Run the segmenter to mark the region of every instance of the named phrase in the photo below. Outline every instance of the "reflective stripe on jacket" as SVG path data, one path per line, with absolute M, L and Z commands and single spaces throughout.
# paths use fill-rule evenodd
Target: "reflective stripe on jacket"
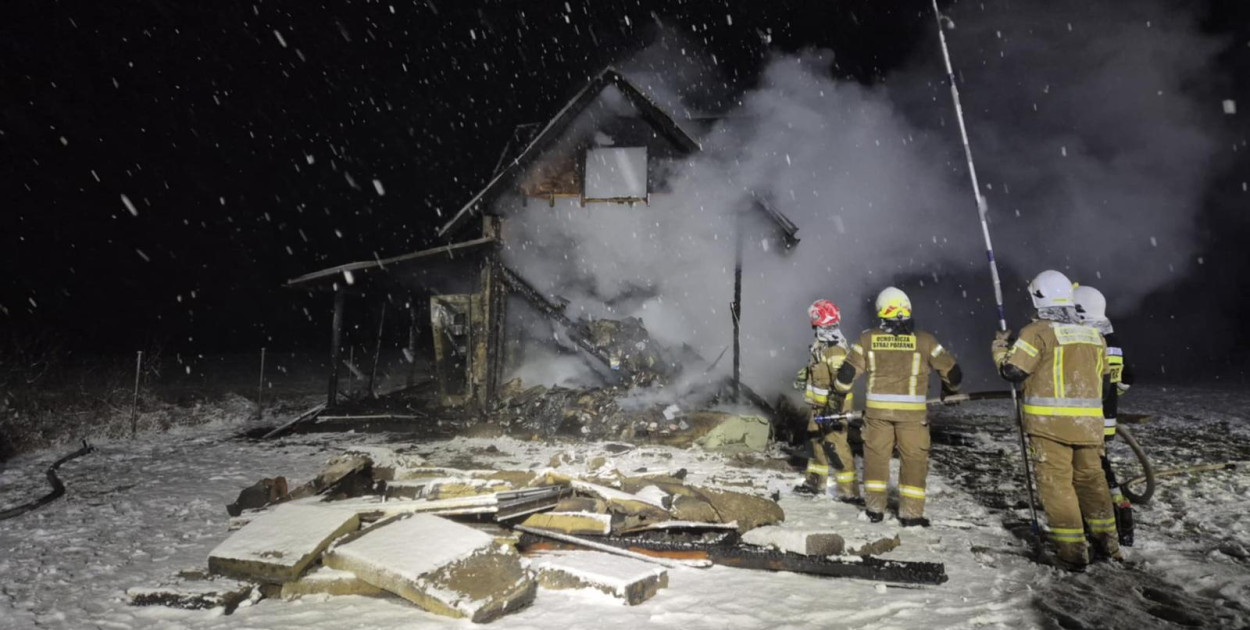
M 829 396 L 833 388 L 835 375 L 847 357 L 847 348 L 834 344 L 827 344 L 818 340 L 811 345 L 810 352 L 810 362 L 808 368 L 808 375 L 804 399 L 810 406 L 824 408 L 829 402 Z
M 854 368 L 854 374 L 867 373 L 866 404 L 867 412 L 878 419 L 900 421 L 923 421 L 926 416 L 926 397 L 931 372 L 936 370 L 944 382 L 949 383 L 952 370 L 956 369 L 956 360 L 930 333 L 922 331 L 896 335 L 879 328 L 862 332 L 847 357 L 846 363 Z M 853 383 L 838 381 L 834 384 L 838 391 L 849 391 Z
M 1036 320 L 1025 327 L 1003 360 L 1029 375 L 1024 381 L 1023 408 L 1026 432 L 1067 444 L 1093 445 L 1102 443 L 1104 431 L 1103 379 L 1111 372 L 1106 357 L 1106 342 L 1094 327 L 1041 320 Z

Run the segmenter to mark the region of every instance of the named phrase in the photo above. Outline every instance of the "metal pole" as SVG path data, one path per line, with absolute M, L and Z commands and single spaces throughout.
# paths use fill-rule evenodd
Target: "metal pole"
M 266 351 L 265 347 L 262 346 L 260 356 L 260 378 L 258 388 L 257 407 L 258 415 L 258 419 L 263 419 L 263 397 L 265 366 L 265 355 Z
M 1005 314 L 1002 288 L 987 221 L 987 203 L 980 190 L 955 77 L 942 23 L 943 17 L 937 5 L 937 0 L 933 0 L 933 6 L 942 52 L 960 132 L 971 184 L 973 190 L 980 222 L 993 284 L 1000 329 L 1002 331 L 1008 330 Z M 1022 410 L 1016 384 L 1011 383 L 1011 396 L 1016 415 L 1020 446 L 1029 498 L 1033 532 L 1035 536 L 1040 534 L 1032 473 L 1026 445 Z
M 134 390 L 132 400 L 131 427 L 132 429 L 131 434 L 133 440 L 137 435 L 137 408 L 141 375 L 142 357 L 143 352 L 140 349 L 137 353 Z

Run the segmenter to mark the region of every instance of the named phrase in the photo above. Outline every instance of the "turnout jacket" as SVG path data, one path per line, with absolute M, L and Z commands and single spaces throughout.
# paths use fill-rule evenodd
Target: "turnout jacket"
M 1092 326 L 1036 319 L 1021 330 L 1019 337 L 1002 356 L 998 366 L 1001 374 L 1010 381 L 1023 381 L 1023 404 L 1024 426 L 1026 433 L 1075 446 L 1093 446 L 1103 444 L 1104 404 L 1108 396 L 1114 396 L 1109 385 L 1111 371 L 1105 338 Z
M 850 398 L 846 398 L 841 409 L 826 409 L 830 401 L 830 394 L 833 389 L 836 375 L 847 357 L 847 347 L 816 340 L 810 348 L 810 359 L 807 369 L 805 400 L 812 407 L 822 410 L 842 412 L 850 410 Z
M 961 381 L 961 371 L 954 358 L 929 332 L 917 331 L 901 334 L 894 334 L 882 328 L 874 328 L 862 332 L 839 370 L 834 389 L 840 394 L 848 393 L 859 373 L 867 373 L 866 412 L 871 417 L 894 421 L 923 421 L 926 417 L 926 395 L 931 372 L 935 370 L 940 374 L 945 394 L 957 392 Z

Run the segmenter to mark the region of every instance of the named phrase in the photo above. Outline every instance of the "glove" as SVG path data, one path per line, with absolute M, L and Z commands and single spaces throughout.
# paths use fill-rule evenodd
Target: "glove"
M 954 401 L 948 399 L 959 394 L 958 389 L 949 387 L 946 383 L 942 383 L 940 398 L 943 405 L 956 405 L 962 401 L 954 400 Z
M 1009 330 L 1001 330 L 996 333 L 993 341 L 991 344 L 991 350 L 994 361 L 996 365 L 1002 363 L 1008 352 L 1011 342 L 1012 332 Z
M 992 345 L 996 347 L 1001 347 L 1005 348 L 1010 345 L 1013 334 L 1011 330 L 1000 330 L 995 333 L 995 337 Z
M 1116 383 L 1117 395 L 1123 395 L 1127 393 L 1130 389 L 1131 385 L 1121 382 Z
M 805 390 L 808 381 L 809 371 L 808 367 L 805 367 L 798 370 L 795 379 L 792 384 L 793 388 L 800 391 Z

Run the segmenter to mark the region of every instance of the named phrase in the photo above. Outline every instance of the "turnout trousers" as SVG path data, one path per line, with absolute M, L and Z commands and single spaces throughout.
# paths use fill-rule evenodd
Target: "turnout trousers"
M 871 512 L 884 513 L 887 505 L 888 488 L 890 477 L 890 461 L 896 447 L 900 455 L 899 494 L 899 518 L 918 518 L 924 516 L 926 482 L 930 444 L 930 437 L 927 419 L 889 420 L 873 417 L 870 409 L 865 418 L 864 436 L 864 484 L 866 509 Z
M 1111 555 L 1119 551 L 1114 512 L 1106 479 L 1101 464 L 1104 447 L 1100 445 L 1069 445 L 1045 437 L 1029 435 L 1030 447 L 1039 496 L 1048 521 L 1051 539 L 1055 543 L 1059 559 L 1076 564 L 1086 564 L 1088 560 L 1085 531 L 1087 525 L 1092 537 L 1105 553 Z
M 854 498 L 859 496 L 854 459 L 848 440 L 848 427 L 844 424 L 841 429 L 827 433 L 823 437 L 810 439 L 813 456 L 808 462 L 807 473 L 817 475 L 820 479 L 819 489 L 823 490 L 827 485 L 828 477 L 833 476 L 836 483 L 839 497 L 846 498 Z M 808 431 L 811 435 L 819 430 L 815 420 L 817 412 L 813 411 L 809 417 Z

